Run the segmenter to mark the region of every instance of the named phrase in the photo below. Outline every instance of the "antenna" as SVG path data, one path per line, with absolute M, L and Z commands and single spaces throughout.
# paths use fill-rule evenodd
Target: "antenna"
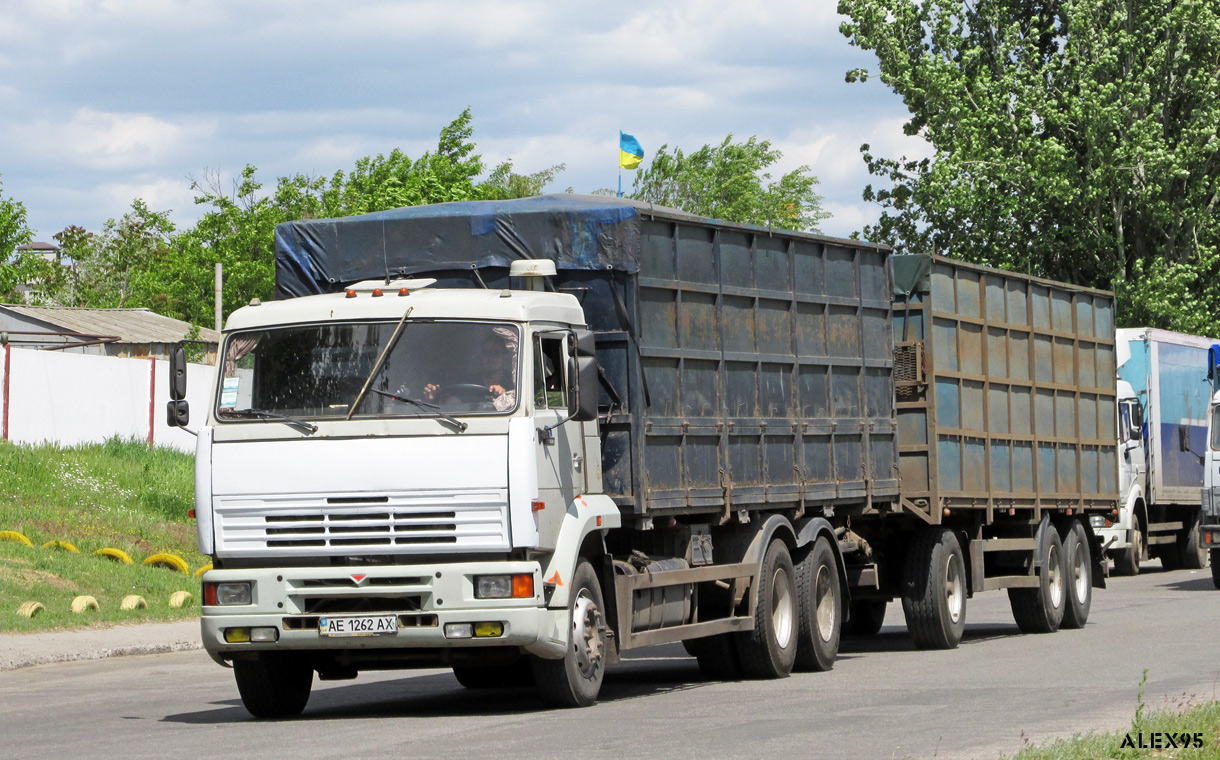
M 391 277 L 386 250 L 386 241 L 384 227 L 385 223 L 383 220 L 382 225 L 382 244 L 383 262 L 385 273 L 385 284 L 389 285 L 391 281 Z

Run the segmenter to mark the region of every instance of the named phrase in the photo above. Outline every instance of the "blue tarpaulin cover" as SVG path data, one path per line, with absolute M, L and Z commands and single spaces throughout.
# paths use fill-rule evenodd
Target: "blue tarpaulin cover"
M 490 267 L 507 268 L 515 259 L 552 258 L 559 269 L 638 271 L 641 209 L 649 209 L 648 204 L 612 197 L 559 194 L 503 201 L 458 202 L 396 209 L 342 218 L 294 221 L 278 225 L 275 229 L 277 298 L 332 292 L 356 281 L 386 277 L 387 271 L 395 276 Z

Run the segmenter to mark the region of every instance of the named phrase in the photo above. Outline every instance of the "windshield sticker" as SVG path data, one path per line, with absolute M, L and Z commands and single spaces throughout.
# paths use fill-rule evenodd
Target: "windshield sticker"
M 227 377 L 223 379 L 222 391 L 220 403 L 221 407 L 236 407 L 240 378 L 236 377 Z

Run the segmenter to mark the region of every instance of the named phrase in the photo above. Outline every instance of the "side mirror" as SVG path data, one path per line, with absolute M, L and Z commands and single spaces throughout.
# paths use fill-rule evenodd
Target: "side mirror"
M 597 418 L 598 389 L 599 379 L 596 359 L 592 357 L 570 357 L 568 363 L 570 411 L 571 419 L 578 421 L 590 421 Z
M 182 344 L 177 344 L 170 351 L 170 376 L 169 391 L 172 401 L 182 401 L 186 397 L 187 367 L 185 349 Z
M 1191 450 L 1190 446 L 1189 431 L 1186 426 L 1179 425 L 1178 428 L 1179 450 L 1182 452 L 1190 452 Z
M 189 422 L 189 405 L 187 401 L 183 399 L 172 400 L 167 403 L 167 424 L 171 427 L 181 427 L 185 428 Z

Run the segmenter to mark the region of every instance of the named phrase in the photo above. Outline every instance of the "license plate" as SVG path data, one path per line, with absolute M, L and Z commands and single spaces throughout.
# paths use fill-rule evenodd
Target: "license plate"
M 396 615 L 379 615 L 375 616 L 323 617 L 319 619 L 319 635 L 332 637 L 347 636 L 368 636 L 397 633 L 398 627 L 398 619 Z

